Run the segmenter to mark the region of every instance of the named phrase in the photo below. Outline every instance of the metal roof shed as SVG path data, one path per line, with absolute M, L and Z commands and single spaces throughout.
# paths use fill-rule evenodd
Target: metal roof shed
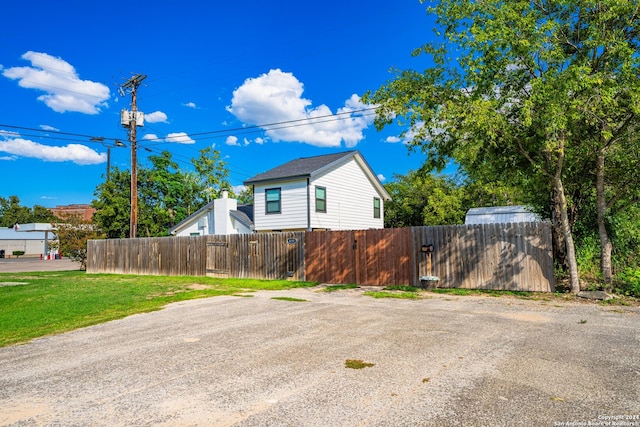
M 473 208 L 468 211 L 465 218 L 465 224 L 479 224 L 502 223 L 533 222 L 537 222 L 541 221 L 541 217 L 525 205 L 518 205 L 514 206 L 505 206 L 485 207 Z

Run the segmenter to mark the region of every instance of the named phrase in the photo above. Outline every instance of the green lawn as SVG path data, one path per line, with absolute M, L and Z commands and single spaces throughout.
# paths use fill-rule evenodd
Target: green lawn
M 262 290 L 278 290 L 317 285 L 316 283 L 279 280 L 217 279 L 205 277 L 182 277 L 88 274 L 78 270 L 69 272 L 0 273 L 0 347 L 25 342 L 38 337 L 67 331 L 111 320 L 122 318 L 132 314 L 157 310 L 169 303 L 184 300 Z

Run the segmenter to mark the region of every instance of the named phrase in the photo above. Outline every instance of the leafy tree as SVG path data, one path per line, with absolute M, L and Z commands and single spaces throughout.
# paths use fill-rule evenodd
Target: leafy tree
M 400 227 L 464 223 L 466 208 L 463 195 L 463 189 L 457 185 L 453 179 L 448 177 L 411 171 L 405 176 L 395 176 L 395 180 L 385 185 L 387 190 L 391 196 L 391 201 L 385 203 L 385 227 Z
M 230 187 L 227 180 L 228 172 L 217 151 L 210 148 L 201 150 L 198 160 L 192 160 L 195 171 L 182 171 L 173 159 L 171 153 L 167 151 L 149 157 L 150 167 L 138 167 L 138 235 L 143 236 L 166 236 L 169 229 L 203 206 L 211 199 L 218 197 L 222 189 Z M 94 193 L 95 198 L 91 205 L 97 209 L 94 215 L 95 224 L 105 233 L 107 238 L 123 238 L 129 236 L 130 218 L 130 172 L 113 168 L 109 180 L 99 185 Z
M 171 152 L 163 151 L 160 155 L 148 157 L 153 167 L 140 169 L 139 178 L 139 222 L 138 227 L 140 235 L 153 236 L 166 235 L 169 227 L 186 217 L 186 205 L 183 201 L 183 177 L 176 162 L 172 160 Z
M 240 204 L 253 204 L 254 199 L 253 192 L 253 187 L 245 187 L 237 197 L 239 205 Z
M 31 220 L 32 216 L 29 207 L 21 206 L 18 196 L 13 195 L 8 198 L 0 197 L 0 226 L 5 227 L 11 227 L 15 224 L 27 223 L 32 222 Z
M 472 181 L 467 177 L 453 177 L 429 173 L 419 170 L 410 172 L 404 176 L 396 175 L 393 181 L 385 185 L 392 198 L 385 206 L 385 227 L 400 227 L 430 225 L 461 224 L 465 221 L 466 212 L 473 207 L 517 204 L 526 203 L 524 196 L 517 188 L 511 188 L 505 184 L 498 181 L 483 183 L 479 181 Z
M 414 136 L 411 144 L 428 154 L 427 168 L 439 168 L 453 158 L 472 179 L 483 169 L 498 173 L 509 182 L 524 184 L 530 194 L 551 195 L 551 211 L 556 213 L 565 244 L 571 289 L 575 293 L 580 289 L 571 221 L 572 199 L 567 197 L 584 177 L 574 172 L 587 163 L 595 170 L 597 153 L 604 149 L 605 160 L 608 147 L 627 133 L 627 120 L 634 121 L 636 114 L 632 105 L 637 105 L 637 68 L 638 9 L 634 3 L 611 0 L 522 0 L 502 1 L 442 0 L 427 9 L 436 16 L 440 39 L 417 50 L 415 54 L 429 54 L 434 64 L 421 73 L 411 70 L 398 72 L 395 79 L 366 97 L 366 101 L 380 106 L 376 122 L 379 128 L 395 122 L 408 128 Z M 602 131 L 590 136 L 590 131 L 597 127 Z
M 195 169 L 197 175 L 200 179 L 199 186 L 201 190 L 201 197 L 199 195 L 200 207 L 214 199 L 218 198 L 223 190 L 232 190 L 229 181 L 229 172 L 225 163 L 222 159 L 219 151 L 210 146 L 199 151 L 199 157 L 196 159 L 192 159 L 192 163 Z
M 18 196 L 13 195 L 8 198 L 0 197 L 0 227 L 11 227 L 16 223 L 20 224 L 29 223 L 48 223 L 54 221 L 55 217 L 50 210 L 40 205 L 34 205 L 33 209 L 21 205 Z
M 80 263 L 80 270 L 86 270 L 87 256 L 87 241 L 91 239 L 100 239 L 105 237 L 90 221 L 85 221 L 77 215 L 64 215 L 54 226 L 58 238 L 59 250 L 63 255 L 70 258 Z
M 34 205 L 31 212 L 31 218 L 30 222 L 41 223 L 51 223 L 56 221 L 56 216 L 47 208 L 43 206 L 39 205 Z
M 96 210 L 93 217 L 93 221 L 105 235 L 108 238 L 124 238 L 129 236 L 130 222 L 130 202 L 131 176 L 130 171 L 124 170 L 114 167 L 110 173 L 110 179 L 97 186 L 93 196 L 97 197 L 92 201 L 92 205 Z

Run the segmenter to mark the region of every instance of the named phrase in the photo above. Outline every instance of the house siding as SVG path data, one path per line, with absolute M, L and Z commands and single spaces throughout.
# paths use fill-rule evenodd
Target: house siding
M 344 164 L 321 175 L 314 177 L 311 181 L 311 229 L 325 229 L 329 230 L 348 229 L 354 230 L 361 229 L 384 228 L 384 198 L 376 190 L 362 168 L 352 157 Z M 326 187 L 326 213 L 315 212 L 315 186 Z M 381 199 L 381 218 L 374 218 L 373 211 L 373 200 L 375 196 Z
M 292 230 L 290 229 L 303 230 L 307 229 L 307 180 L 301 180 L 272 182 L 254 186 L 254 217 L 255 231 Z M 281 188 L 281 212 L 277 214 L 266 214 L 265 190 L 269 188 Z

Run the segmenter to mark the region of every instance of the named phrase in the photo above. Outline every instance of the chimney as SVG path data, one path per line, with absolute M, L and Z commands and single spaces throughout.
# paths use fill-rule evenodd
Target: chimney
M 230 211 L 237 210 L 237 200 L 228 198 L 228 191 L 222 190 L 221 198 L 214 200 L 214 221 L 213 234 L 221 235 L 236 234 L 231 220 Z

